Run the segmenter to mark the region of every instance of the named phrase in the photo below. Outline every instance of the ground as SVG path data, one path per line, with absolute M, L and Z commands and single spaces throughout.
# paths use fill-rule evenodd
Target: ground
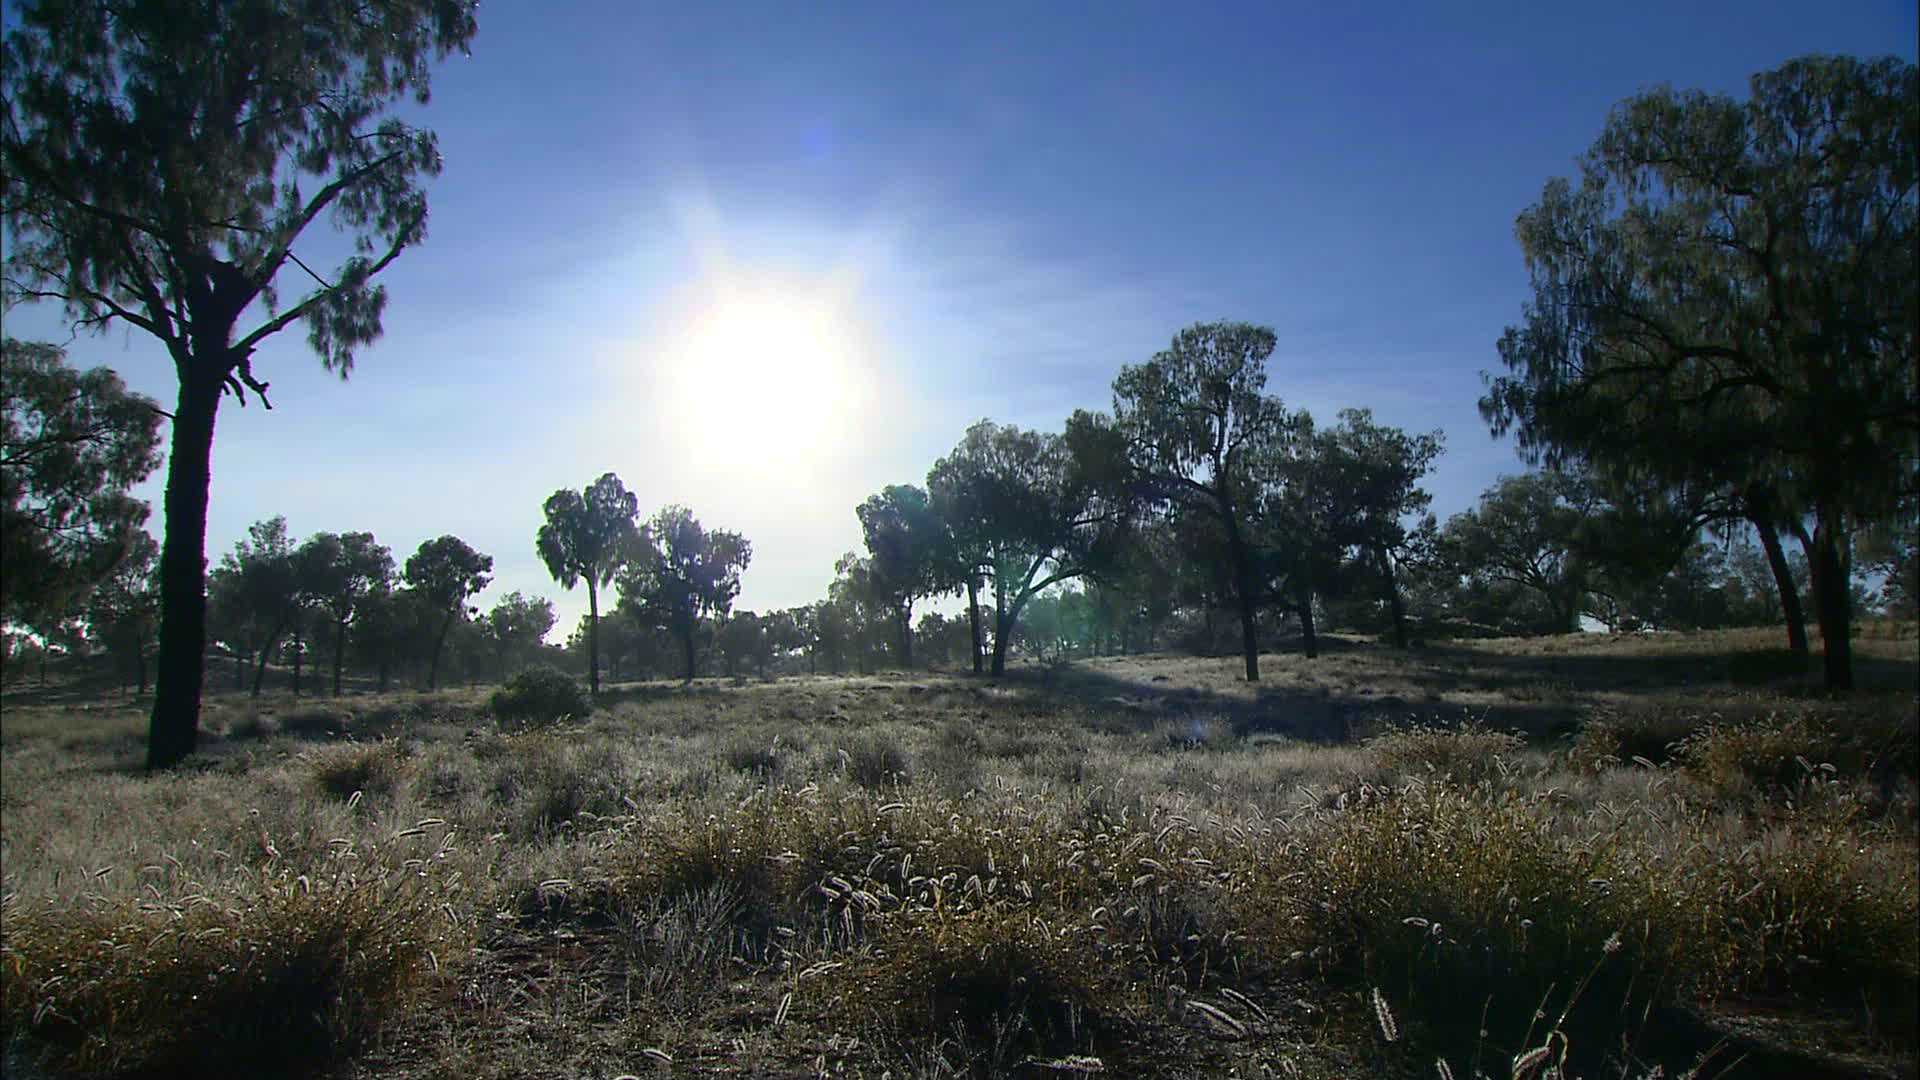
M 140 773 L 145 702 L 111 690 L 32 680 L 7 691 L 0 719 L 0 849 L 4 854 L 3 1016 L 8 1073 L 180 1075 L 251 1068 L 351 1076 L 890 1075 L 1592 1076 L 1699 1075 L 1913 1077 L 1920 912 L 1916 902 L 1916 645 L 1912 623 L 1868 626 L 1857 646 L 1861 691 L 1828 696 L 1776 631 L 1432 643 L 1405 653 L 1362 638 L 1329 637 L 1322 655 L 1266 654 L 1258 685 L 1238 679 L 1240 659 L 1148 655 L 1021 670 L 999 680 L 938 672 L 617 685 L 590 716 L 502 731 L 480 691 L 209 699 L 206 749 L 176 775 Z

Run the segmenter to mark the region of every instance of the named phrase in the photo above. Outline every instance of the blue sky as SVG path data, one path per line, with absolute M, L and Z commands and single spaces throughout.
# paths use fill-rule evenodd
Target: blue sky
M 209 553 L 215 561 L 256 519 L 284 513 L 293 532 L 371 530 L 403 560 L 422 540 L 451 531 L 496 558 L 496 587 L 553 596 L 565 635 L 586 604 L 550 580 L 533 552 L 544 497 L 613 469 L 639 494 L 644 514 L 673 501 L 754 541 L 740 605 L 766 611 L 822 596 L 836 556 L 861 544 L 852 505 L 887 483 L 918 482 L 975 418 L 1055 429 L 1073 408 L 1108 408 L 1111 379 L 1192 322 L 1230 317 L 1276 328 L 1268 389 L 1321 418 L 1350 405 L 1412 430 L 1444 429 L 1448 448 L 1429 484 L 1442 516 L 1466 508 L 1497 475 L 1521 466 L 1477 417 L 1480 372 L 1499 366 L 1493 344 L 1527 295 L 1512 219 L 1595 138 L 1612 103 L 1658 82 L 1743 95 L 1748 76 L 1806 52 L 1916 56 L 1913 3 L 1380 6 L 1355 14 L 1327 5 L 1085 4 L 953 5 L 531 4 L 483 4 L 472 55 L 443 65 L 421 120 L 439 131 L 446 173 L 433 183 L 430 239 L 389 269 L 386 332 L 344 384 L 323 372 L 296 329 L 260 350 L 255 370 L 273 383 L 275 411 L 223 406 L 215 448 Z M 135 387 L 172 402 L 171 365 L 137 330 L 71 341 L 73 362 L 115 366 Z M 708 331 L 771 302 L 825 315 L 827 343 L 759 351 L 761 339 Z M 58 312 L 21 307 L 7 314 L 8 335 L 66 341 Z M 715 305 L 729 289 L 758 297 L 758 307 Z M 319 236 L 298 250 L 326 256 L 332 242 Z

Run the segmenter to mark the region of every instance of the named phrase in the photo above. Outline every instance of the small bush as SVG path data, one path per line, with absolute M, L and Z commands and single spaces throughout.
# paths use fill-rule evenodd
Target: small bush
M 907 752 L 897 738 L 884 734 L 875 733 L 862 736 L 851 741 L 842 751 L 847 777 L 860 786 L 872 789 L 908 783 L 912 776 L 912 762 Z
M 1471 722 L 1457 728 L 1418 724 L 1398 728 L 1364 741 L 1363 750 L 1382 768 L 1426 779 L 1447 779 L 1466 784 L 1482 783 L 1501 774 L 1513 756 L 1526 746 L 1523 738 L 1513 733 L 1493 731 Z
M 406 750 L 400 743 L 382 741 L 374 743 L 342 743 L 314 749 L 306 755 L 316 781 L 322 790 L 335 797 L 348 798 L 357 792 L 373 795 L 386 795 L 397 787 L 406 774 Z
M 1682 741 L 1702 725 L 1699 716 L 1662 711 L 1647 710 L 1621 714 L 1609 714 L 1592 719 L 1580 731 L 1568 753 L 1569 762 L 1577 768 L 1590 771 L 1614 767 L 1640 759 L 1662 766 L 1673 761 Z
M 521 671 L 491 696 L 489 705 L 498 723 L 505 729 L 520 730 L 548 726 L 568 719 L 581 720 L 592 714 L 593 705 L 584 688 L 572 677 L 550 666 L 540 666 Z

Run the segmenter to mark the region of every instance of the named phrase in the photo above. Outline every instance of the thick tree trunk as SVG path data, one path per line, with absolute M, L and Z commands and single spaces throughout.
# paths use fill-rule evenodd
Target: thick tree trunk
M 1773 577 L 1787 627 L 1789 647 L 1796 655 L 1805 656 L 1810 652 L 1804 611 L 1776 525 L 1765 516 L 1756 514 L 1748 519 L 1758 533 Z
M 278 645 L 285 626 L 285 619 L 276 624 L 258 653 L 250 696 L 258 698 L 262 690 L 265 668 L 274 650 Z
M 1398 649 L 1405 650 L 1409 645 L 1404 602 L 1398 591 L 1392 556 L 1385 547 L 1377 549 L 1377 554 L 1385 580 L 1393 619 L 1395 644 Z
M 174 419 L 163 514 L 164 532 L 160 565 L 161 616 L 154 703 L 150 719 L 147 769 L 169 769 L 195 750 L 204 674 L 206 627 L 205 546 L 212 443 L 222 384 L 219 378 L 184 379 Z
M 589 633 L 590 691 L 595 697 L 600 693 L 597 590 L 594 574 L 590 571 L 587 576 L 590 610 Z
M 1850 568 L 1845 549 L 1845 529 L 1838 512 L 1828 507 L 1821 507 L 1811 539 L 1802 534 L 1810 566 L 1817 619 L 1823 643 L 1823 668 L 1825 687 L 1830 690 L 1851 690 L 1853 686 L 1850 638 L 1851 605 L 1850 590 Z
M 978 597 L 978 577 L 970 573 L 967 583 L 968 611 L 971 631 L 972 653 L 972 672 L 978 676 L 983 670 L 983 649 L 982 630 Z
M 296 631 L 292 638 L 293 668 L 291 688 L 293 696 L 298 697 L 301 692 L 301 684 L 305 647 L 305 642 L 300 632 Z

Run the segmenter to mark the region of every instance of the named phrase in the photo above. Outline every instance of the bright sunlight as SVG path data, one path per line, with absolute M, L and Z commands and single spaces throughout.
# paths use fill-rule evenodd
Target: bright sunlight
M 672 422 L 681 428 L 687 444 L 711 460 L 742 464 L 814 459 L 844 437 L 859 402 L 857 368 L 863 344 L 843 306 L 833 298 L 793 289 L 726 284 L 702 291 L 689 319 L 663 350 L 661 375 Z

